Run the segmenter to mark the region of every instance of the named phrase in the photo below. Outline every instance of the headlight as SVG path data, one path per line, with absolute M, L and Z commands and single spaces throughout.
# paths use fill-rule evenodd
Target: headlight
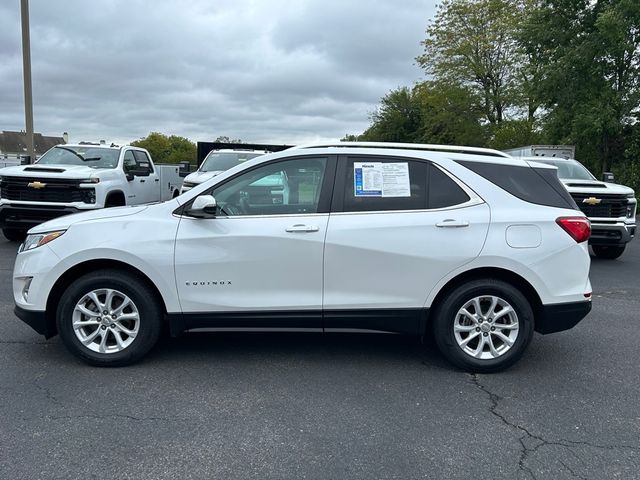
M 78 182 L 82 184 L 91 183 L 95 184 L 96 183 L 100 183 L 100 179 L 99 178 L 91 177 L 92 178 L 83 179 Z
M 32 234 L 28 235 L 21 247 L 20 252 L 31 250 L 46 244 L 54 240 L 64 234 L 66 230 L 62 230 L 58 231 L 50 232 L 38 234 Z
M 190 182 L 185 181 L 182 185 L 185 188 L 192 188 L 198 185 L 197 183 Z

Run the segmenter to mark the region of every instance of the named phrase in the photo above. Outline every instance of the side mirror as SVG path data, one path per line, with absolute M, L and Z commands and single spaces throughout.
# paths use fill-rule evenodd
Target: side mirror
M 131 171 L 129 171 L 125 173 L 126 179 L 130 182 L 134 180 L 134 176 L 132 172 L 131 174 Z
M 604 172 L 602 177 L 602 181 L 610 183 L 614 183 L 615 181 L 614 174 L 610 172 Z
M 217 203 L 215 199 L 212 195 L 201 195 L 196 198 L 189 209 L 186 212 L 187 215 L 198 218 L 215 218 L 217 211 Z

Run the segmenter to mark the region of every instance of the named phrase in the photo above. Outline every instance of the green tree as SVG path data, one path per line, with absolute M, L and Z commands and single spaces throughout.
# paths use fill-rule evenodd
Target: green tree
M 545 53 L 545 63 L 538 84 L 538 93 L 547 112 L 545 130 L 550 140 L 556 143 L 575 143 L 578 148 L 578 156 L 596 171 L 605 171 L 624 159 L 632 126 L 637 120 L 640 97 L 640 3 L 636 0 L 539 0 L 523 31 L 522 42 L 524 46 L 538 48 Z
M 477 98 L 469 88 L 462 85 L 450 84 L 443 82 L 428 81 L 418 84 L 414 89 L 414 94 L 419 105 L 421 113 L 421 123 L 415 140 L 420 143 L 443 144 L 454 144 L 476 146 L 484 146 L 487 140 L 488 129 L 483 123 L 483 110 L 481 105 L 477 103 Z
M 231 139 L 230 137 L 226 136 L 218 136 L 214 141 L 214 142 L 221 143 L 243 143 L 242 140 L 238 139 Z
M 474 95 L 469 88 L 459 85 L 450 85 L 443 82 L 427 81 L 416 85 L 412 88 L 402 87 L 390 92 L 381 99 L 380 105 L 370 117 L 371 125 L 362 135 L 347 134 L 342 141 L 370 141 L 393 142 L 449 144 L 459 144 L 481 146 L 485 144 L 488 130 L 483 124 L 483 112 Z
M 364 141 L 397 142 L 415 142 L 418 135 L 421 122 L 420 105 L 416 98 L 414 90 L 407 87 L 401 87 L 391 91 L 381 99 L 380 106 L 370 115 L 371 125 L 363 134 L 359 136 L 359 140 Z
M 189 161 L 192 163 L 196 163 L 196 153 L 197 151 L 195 143 L 184 137 L 173 135 L 169 136 L 156 132 L 151 132 L 148 136 L 132 142 L 131 145 L 141 147 L 147 149 L 156 163 L 167 163 L 176 164 L 182 161 Z
M 444 0 L 440 5 L 434 19 L 427 28 L 427 38 L 422 43 L 425 52 L 415 59 L 435 80 L 468 87 L 477 95 L 487 121 L 494 125 L 506 119 L 507 110 L 519 106 L 523 96 L 519 77 L 525 58 L 516 41 L 516 34 L 521 17 L 521 1 L 507 0 Z

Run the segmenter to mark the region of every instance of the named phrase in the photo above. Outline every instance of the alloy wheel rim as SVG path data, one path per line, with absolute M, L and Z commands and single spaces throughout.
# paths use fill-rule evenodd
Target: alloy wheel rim
M 458 311 L 455 317 L 453 328 L 455 338 L 458 345 L 464 353 L 474 358 L 482 360 L 490 360 L 500 357 L 509 351 L 516 341 L 519 330 L 519 320 L 514 308 L 504 299 L 496 296 L 488 295 L 483 295 L 474 298 L 466 302 Z
M 94 352 L 104 354 L 111 354 L 123 351 L 133 343 L 139 332 L 140 320 L 139 312 L 133 301 L 126 294 L 114 289 L 103 288 L 93 290 L 80 298 L 73 311 L 72 324 L 75 335 L 83 346 Z

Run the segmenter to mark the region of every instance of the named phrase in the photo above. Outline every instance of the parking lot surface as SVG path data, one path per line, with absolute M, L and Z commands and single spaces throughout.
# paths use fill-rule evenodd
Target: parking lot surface
M 47 342 L 12 315 L 11 275 L 17 245 L 0 240 L 0 479 L 145 478 L 297 478 L 319 479 L 430 478 L 490 479 L 537 478 L 639 478 L 640 461 L 640 242 L 634 241 L 618 261 L 593 260 L 591 274 L 594 291 L 593 312 L 573 330 L 549 336 L 536 335 L 525 357 L 509 371 L 491 375 L 468 375 L 447 365 L 432 346 L 423 346 L 415 339 L 396 335 L 199 333 L 163 341 L 142 363 L 123 369 L 101 369 L 85 366 L 67 353 L 57 337 Z

